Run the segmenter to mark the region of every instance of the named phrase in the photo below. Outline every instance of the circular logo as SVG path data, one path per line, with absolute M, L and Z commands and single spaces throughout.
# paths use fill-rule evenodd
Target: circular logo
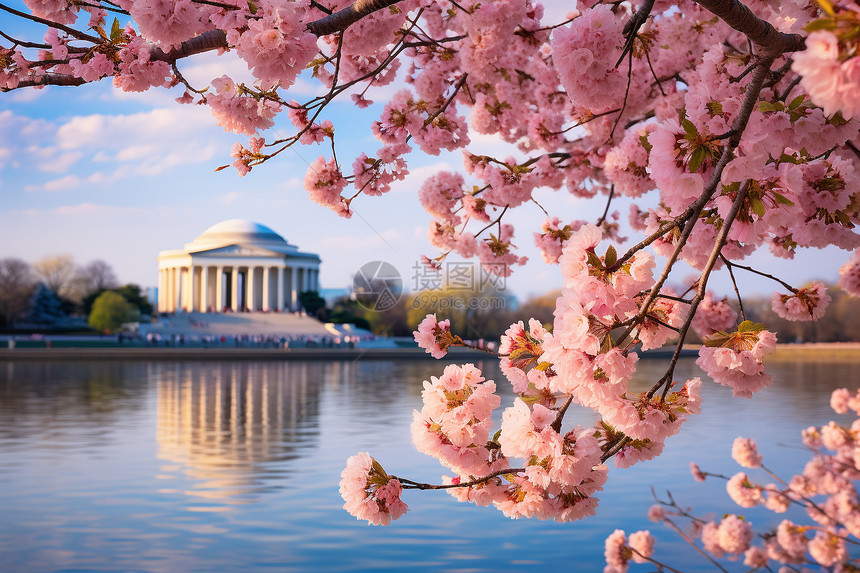
M 364 264 L 356 273 L 353 280 L 353 294 L 356 301 L 368 310 L 377 311 L 385 311 L 396 305 L 400 298 L 403 290 L 403 282 L 400 274 L 394 266 L 387 262 L 381 261 L 375 261 Z

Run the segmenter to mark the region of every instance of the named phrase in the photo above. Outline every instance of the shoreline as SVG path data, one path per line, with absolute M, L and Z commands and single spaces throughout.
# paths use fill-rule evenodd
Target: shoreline
M 366 360 L 433 359 L 428 353 L 417 347 L 383 348 L 263 348 L 247 347 L 243 348 L 163 347 L 116 347 L 82 347 L 0 348 L 0 362 L 23 361 L 170 360 L 188 361 L 209 360 L 312 360 L 316 359 L 335 360 Z M 840 343 L 778 344 L 775 353 L 768 356 L 765 360 L 820 359 L 860 359 L 860 343 Z M 451 348 L 442 360 L 471 360 L 495 358 L 491 353 L 465 348 Z M 666 348 L 638 353 L 641 359 L 670 359 L 675 348 Z M 698 345 L 685 345 L 680 357 L 697 357 Z

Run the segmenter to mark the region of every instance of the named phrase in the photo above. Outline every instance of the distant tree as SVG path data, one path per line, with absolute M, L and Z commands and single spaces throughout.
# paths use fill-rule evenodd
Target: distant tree
M 300 293 L 298 298 L 301 305 L 309 315 L 316 316 L 318 312 L 326 306 L 325 298 L 324 300 L 317 291 L 305 291 Z
M 31 267 L 27 262 L 16 258 L 6 258 L 0 260 L 0 325 L 7 326 L 12 326 L 16 320 L 24 315 L 29 307 L 29 303 L 36 284 Z
M 44 257 L 32 265 L 32 267 L 35 273 L 42 283 L 58 297 L 63 298 L 70 298 L 74 293 L 74 283 L 78 273 L 78 269 L 71 254 L 62 254 L 60 255 L 51 255 Z
M 106 290 L 115 289 L 120 286 L 120 284 L 113 269 L 110 264 L 102 260 L 95 260 L 82 267 L 78 268 L 75 276 L 73 289 L 76 294 L 71 298 L 78 298 L 82 301 L 88 296 L 94 293 L 100 293 Z
M 129 283 L 113 290 L 124 297 L 129 303 L 136 307 L 141 315 L 152 315 L 154 310 L 151 302 L 147 299 L 139 285 L 131 283 Z
M 467 289 L 449 287 L 422 291 L 413 295 L 407 300 L 408 316 L 408 324 L 414 330 L 427 314 L 436 314 L 438 320 L 450 320 L 451 329 L 462 333 L 464 337 L 472 339 L 496 339 L 507 329 L 511 322 L 509 310 L 510 298 L 506 296 L 504 291 L 489 286 Z
M 329 320 L 334 323 L 339 323 L 354 324 L 360 328 L 371 330 L 371 325 L 366 317 L 367 309 L 354 300 L 349 297 L 341 297 L 334 301 L 332 308 L 329 314 Z
M 519 317 L 532 317 L 540 321 L 545 325 L 552 325 L 554 312 L 557 300 L 561 294 L 561 290 L 557 289 L 541 295 L 532 298 L 528 300 L 520 306 L 516 313 L 511 313 L 512 320 L 514 314 Z
M 39 283 L 32 296 L 28 321 L 31 323 L 42 326 L 51 326 L 67 316 L 60 298 L 55 294 L 51 288 L 44 283 Z
M 116 332 L 124 323 L 138 321 L 140 316 L 139 310 L 117 292 L 111 291 L 105 291 L 94 302 L 92 311 L 89 316 L 88 323 L 91 327 L 102 332 L 111 333 Z

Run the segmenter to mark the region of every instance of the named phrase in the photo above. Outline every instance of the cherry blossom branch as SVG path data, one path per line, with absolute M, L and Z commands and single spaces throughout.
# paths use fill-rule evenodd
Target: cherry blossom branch
M 30 14 L 16 10 L 4 4 L 0 3 L 0 9 L 16 16 L 36 22 L 63 31 L 79 40 L 87 41 L 97 45 L 101 42 L 100 38 L 96 37 L 62 24 L 49 20 Z
M 454 86 L 453 92 L 442 105 L 442 106 L 427 118 L 423 121 L 425 127 L 429 125 L 440 115 L 444 112 L 454 99 L 464 84 L 469 74 L 464 73 Z
M 605 209 L 602 215 L 598 220 L 596 224 L 598 226 L 602 225 L 606 219 L 608 214 L 610 205 L 613 199 L 615 186 L 611 184 L 606 204 Z
M 804 38 L 797 34 L 787 34 L 779 32 L 768 22 L 759 18 L 745 5 L 737 0 L 695 0 L 698 4 L 720 18 L 729 26 L 742 33 L 754 44 L 763 49 L 768 56 L 774 57 L 785 52 L 799 51 L 805 48 Z
M 555 432 L 560 433 L 563 419 L 566 412 L 573 400 L 573 396 L 569 395 L 563 405 L 559 409 L 555 419 L 551 425 L 551 427 Z
M 322 36 L 345 30 L 349 26 L 366 16 L 376 11 L 393 5 L 402 0 L 357 0 L 346 8 L 316 21 L 307 24 L 307 29 L 317 36 Z
M 686 219 L 686 225 L 676 247 L 654 287 L 638 313 L 636 322 L 628 327 L 619 339 L 619 343 L 632 333 L 637 324 L 643 320 L 670 273 L 672 268 L 698 220 L 699 214 L 721 183 L 721 176 L 724 168 L 732 158 L 758 99 L 763 85 L 774 58 L 769 56 L 760 60 L 746 89 L 740 110 L 734 120 L 730 129 L 734 132 L 724 147 L 720 158 L 708 183 L 700 196 L 675 222 L 675 227 Z M 671 382 L 671 374 L 674 370 L 674 365 L 679 357 L 682 345 L 696 308 L 701 300 L 697 301 L 697 296 L 681 330 L 681 336 L 668 373 L 649 394 L 649 399 L 667 379 Z M 631 249 L 612 266 L 610 272 L 619 268 L 630 259 L 644 241 Z M 732 223 L 725 223 L 720 234 L 727 233 Z M 700 283 L 699 292 L 705 292 Z M 716 257 L 716 253 L 712 253 L 712 258 Z
M 166 53 L 156 46 L 152 46 L 150 50 L 150 60 L 161 61 L 173 64 L 180 59 L 218 49 L 223 49 L 228 48 L 228 45 L 225 32 L 216 29 L 208 31 L 183 42 L 179 46 L 172 49 Z
M 798 289 L 792 286 L 779 278 L 772 275 L 756 269 L 752 267 L 743 265 L 723 259 L 727 266 L 744 270 L 772 280 L 777 282 L 793 293 L 797 294 Z
M 746 320 L 746 317 L 741 296 L 738 287 L 734 274 L 732 270 L 732 266 L 729 260 L 721 253 L 720 258 L 726 266 L 730 276 L 734 289 L 738 303 L 740 312 L 743 319 Z
M 697 292 L 692 301 L 686 318 L 679 332 L 679 339 L 668 369 L 664 376 L 647 394 L 648 398 L 652 397 L 661 386 L 665 384 L 661 399 L 664 400 L 670 387 L 673 374 L 681 353 L 684 342 L 698 307 L 706 295 L 706 290 L 709 277 L 727 240 L 729 231 L 735 218 L 746 198 L 749 186 L 748 179 L 740 188 L 719 232 L 710 256 L 700 276 Z
M 708 553 L 697 546 L 694 541 L 687 536 L 680 527 L 676 525 L 673 521 L 668 518 L 664 518 L 664 521 L 683 539 L 689 543 L 695 550 L 706 558 L 724 573 L 728 573 L 728 571 Z
M 62 86 L 79 86 L 86 83 L 85 79 L 65 74 L 49 73 L 45 73 L 24 80 L 20 80 L 15 88 L 0 88 L 0 92 L 6 92 L 26 87 L 34 87 L 51 85 Z
M 668 570 L 677 573 L 683 573 L 682 571 L 674 568 L 666 564 L 645 555 L 641 553 L 632 547 L 627 546 L 630 551 L 638 556 L 645 561 L 650 562 L 654 564 L 658 567 L 658 571 L 664 570 Z
M 440 490 L 464 487 L 469 487 L 482 484 L 496 477 L 504 475 L 525 472 L 526 468 L 509 468 L 498 470 L 480 478 L 475 478 L 471 481 L 448 484 L 431 484 L 418 482 L 392 475 L 389 477 L 399 480 L 403 485 L 403 489 L 434 490 Z
M 17 39 L 7 34 L 0 30 L 0 36 L 1 36 L 14 44 L 12 48 L 19 46 L 27 48 L 31 48 L 51 50 L 50 44 L 29 42 Z

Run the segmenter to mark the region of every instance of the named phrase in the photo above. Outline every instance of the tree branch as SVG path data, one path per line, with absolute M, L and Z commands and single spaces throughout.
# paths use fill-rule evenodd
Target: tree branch
M 394 5 L 402 0 L 356 0 L 353 4 L 342 10 L 313 22 L 307 23 L 307 29 L 317 36 L 322 36 L 345 30 L 347 27 L 366 16 L 376 11 Z
M 185 41 L 178 47 L 172 49 L 166 53 L 158 47 L 153 46 L 150 50 L 150 60 L 157 61 L 162 61 L 173 64 L 179 59 L 193 55 L 210 51 L 217 49 L 225 49 L 229 47 L 226 38 L 226 33 L 218 29 L 205 32 L 195 37 Z
M 769 23 L 757 17 L 748 7 L 737 0 L 695 0 L 698 4 L 720 18 L 732 28 L 744 34 L 758 47 L 764 50 L 768 55 L 775 57 L 783 53 L 797 51 L 805 49 L 805 42 L 802 36 L 795 34 L 787 34 L 779 32 Z

